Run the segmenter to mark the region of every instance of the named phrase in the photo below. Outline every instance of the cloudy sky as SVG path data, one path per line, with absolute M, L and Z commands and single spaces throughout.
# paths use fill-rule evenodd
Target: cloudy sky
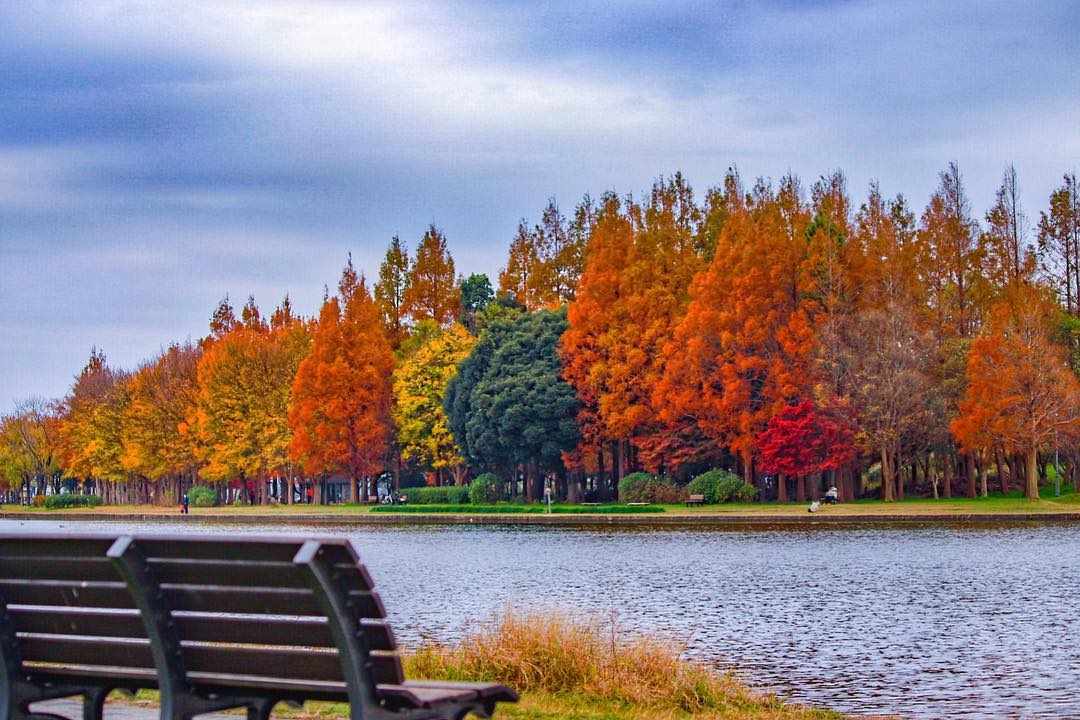
M 796 172 L 808 181 L 839 166 L 857 197 L 872 177 L 921 208 L 947 161 L 958 160 L 979 213 L 990 203 L 1004 165 L 1015 163 L 1032 219 L 1064 173 L 1080 167 L 1080 4 L 1073 2 L 914 1 L 910 2 L 548 2 L 361 3 L 344 0 L 155 2 L 16 0 L 0 4 L 0 413 L 27 395 L 61 396 L 95 343 L 117 364 L 131 367 L 169 341 L 205 335 L 209 313 L 225 293 L 240 303 L 250 294 L 267 307 L 289 292 L 300 311 L 314 313 L 325 284 L 333 285 L 348 252 L 372 276 L 389 238 L 397 232 L 412 248 L 428 222 L 444 228 L 460 271 L 496 273 L 519 217 L 535 219 L 549 196 L 570 207 L 587 191 L 642 192 L 657 175 L 682 169 L 701 194 L 735 163 L 746 178 Z

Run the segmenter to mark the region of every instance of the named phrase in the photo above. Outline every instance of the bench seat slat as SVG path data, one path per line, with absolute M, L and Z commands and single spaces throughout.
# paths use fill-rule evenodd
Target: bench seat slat
M 489 682 L 469 682 L 422 680 L 410 680 L 403 683 L 406 688 L 434 688 L 467 689 L 477 692 L 482 699 L 506 702 L 515 702 L 519 701 L 519 695 L 504 684 Z

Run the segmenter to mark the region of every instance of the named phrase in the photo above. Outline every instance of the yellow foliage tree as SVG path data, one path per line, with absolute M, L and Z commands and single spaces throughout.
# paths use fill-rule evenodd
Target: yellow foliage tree
M 453 438 L 443 406 L 443 401 L 448 383 L 456 375 L 458 364 L 468 355 L 476 340 L 463 325 L 455 324 L 445 330 L 433 335 L 395 370 L 393 387 L 396 403 L 394 413 L 403 458 L 417 464 L 441 470 L 448 467 L 454 470 L 455 484 L 460 485 L 464 479 L 464 459 Z

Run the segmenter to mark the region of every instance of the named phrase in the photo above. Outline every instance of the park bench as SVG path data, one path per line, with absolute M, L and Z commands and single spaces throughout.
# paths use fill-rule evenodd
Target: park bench
M 277 702 L 347 701 L 352 720 L 459 720 L 471 712 L 489 718 L 499 701 L 514 702 L 518 696 L 502 684 L 406 681 L 393 632 L 370 576 L 350 541 L 342 539 L 211 538 L 126 535 L 0 535 L 0 720 L 55 720 L 55 716 L 30 711 L 29 704 L 58 697 L 81 697 L 84 720 L 101 720 L 105 697 L 113 690 L 158 689 L 163 720 L 186 720 L 198 714 L 231 708 L 246 708 L 248 720 L 266 720 Z
M 704 494 L 691 494 L 688 498 L 685 503 L 686 506 L 695 505 L 703 505 L 705 499 Z

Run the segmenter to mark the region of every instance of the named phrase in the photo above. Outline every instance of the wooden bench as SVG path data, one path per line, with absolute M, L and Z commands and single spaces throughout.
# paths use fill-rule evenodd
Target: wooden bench
M 347 540 L 76 535 L 0 535 L 0 715 L 1 720 L 53 720 L 55 716 L 30 711 L 29 704 L 50 698 L 82 696 L 84 720 L 101 720 L 105 697 L 113 690 L 158 689 L 163 720 L 186 720 L 198 714 L 231 708 L 246 708 L 248 720 L 266 720 L 277 702 L 348 701 L 351 719 L 459 720 L 471 712 L 489 718 L 498 702 L 516 702 L 515 692 L 500 684 L 405 681 L 396 643 L 381 600 L 353 545 Z
M 703 505 L 705 498 L 703 494 L 691 494 L 688 498 L 685 503 L 686 506 L 697 505 Z

